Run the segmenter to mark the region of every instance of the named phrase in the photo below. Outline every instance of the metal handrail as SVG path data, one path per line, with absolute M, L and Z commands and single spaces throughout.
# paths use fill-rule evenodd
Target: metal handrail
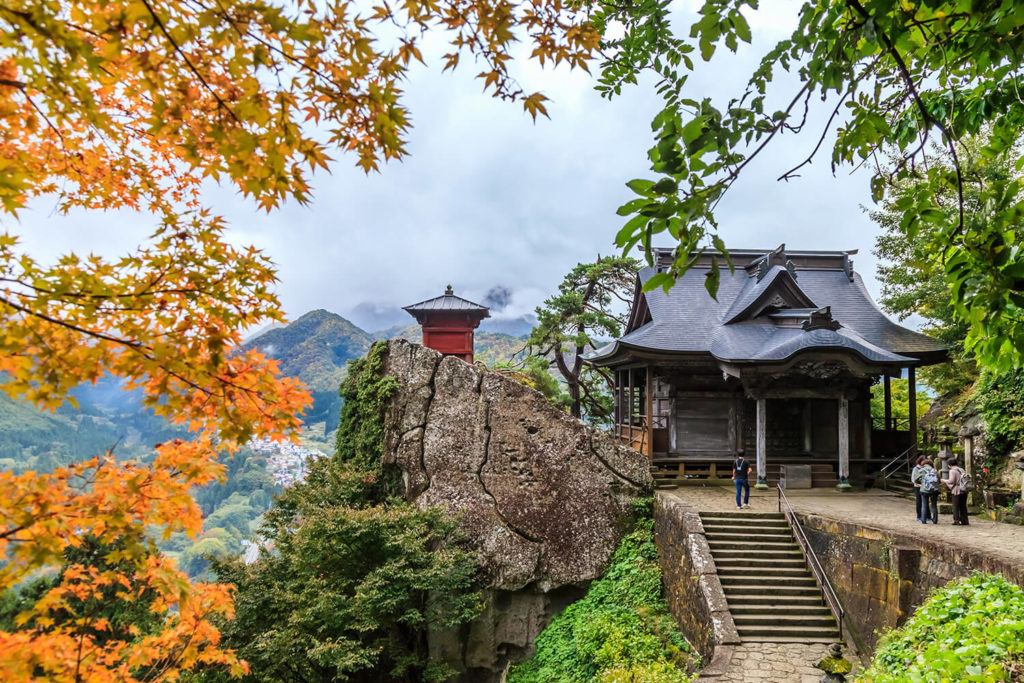
M 777 484 L 779 513 L 784 512 L 812 572 L 832 613 L 838 624 L 840 638 L 844 640 L 844 626 L 845 612 L 815 553 L 811 547 L 790 503 L 783 491 L 781 484 Z M 786 507 L 786 511 L 781 507 L 784 500 Z
M 911 470 L 910 463 L 910 453 L 915 450 L 916 445 L 912 445 L 888 462 L 879 472 L 883 481 L 887 480 L 890 475 L 898 469 L 897 465 L 905 464 L 908 474 Z

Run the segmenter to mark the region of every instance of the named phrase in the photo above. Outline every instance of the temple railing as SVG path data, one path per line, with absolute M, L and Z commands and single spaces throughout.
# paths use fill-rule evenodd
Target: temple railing
M 891 459 L 879 472 L 878 479 L 881 483 L 883 488 L 886 486 L 888 479 L 898 472 L 905 471 L 909 477 L 912 470 L 911 454 L 914 452 L 916 446 L 912 445 L 898 455 Z
M 845 611 L 836 593 L 828 579 L 801 526 L 790 503 L 781 486 L 777 484 L 778 498 L 778 508 L 780 513 L 784 513 L 792 529 L 799 545 L 821 591 L 824 598 L 838 625 L 840 638 L 843 638 L 844 630 Z M 785 509 L 782 507 L 785 502 Z
M 646 420 L 639 425 L 623 424 L 615 424 L 613 430 L 616 437 L 620 444 L 648 454 L 647 434 L 648 430 L 646 424 Z

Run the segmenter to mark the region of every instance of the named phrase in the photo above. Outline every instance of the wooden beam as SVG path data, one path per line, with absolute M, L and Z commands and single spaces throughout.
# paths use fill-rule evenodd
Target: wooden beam
M 913 367 L 908 367 L 908 374 L 909 423 L 911 456 L 912 460 L 917 454 L 917 439 L 918 427 L 916 413 L 917 409 L 916 390 L 916 369 Z

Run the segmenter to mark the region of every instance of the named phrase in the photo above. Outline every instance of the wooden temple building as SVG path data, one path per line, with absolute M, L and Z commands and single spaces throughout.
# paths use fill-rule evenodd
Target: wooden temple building
M 915 447 L 917 420 L 892 415 L 889 378 L 908 376 L 912 416 L 915 412 L 915 368 L 944 361 L 947 350 L 935 340 L 890 321 L 873 302 L 850 258 L 855 252 L 787 251 L 784 245 L 773 251 L 733 250 L 734 273 L 723 265 L 717 300 L 708 295 L 704 284 L 711 265 L 710 255 L 700 257 L 668 293 L 659 288 L 645 293 L 642 285 L 674 261 L 674 250 L 657 250 L 654 265 L 640 271 L 628 324 L 622 337 L 588 354 L 588 362 L 614 371 L 616 400 L 615 430 L 621 442 L 647 453 L 657 468 L 674 472 L 682 479 L 729 477 L 733 459 L 740 448 L 756 466 L 757 484 L 762 487 L 778 477 L 780 465 L 810 464 L 814 486 L 861 484 L 888 460 Z M 885 386 L 885 418 L 873 422 L 870 409 L 870 387 L 881 378 Z

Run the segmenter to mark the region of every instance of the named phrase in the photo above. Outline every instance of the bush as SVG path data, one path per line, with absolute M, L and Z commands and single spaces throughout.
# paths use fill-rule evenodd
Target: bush
M 623 539 L 602 579 L 594 583 L 584 598 L 565 609 L 537 638 L 535 657 L 511 669 L 508 683 L 682 683 L 692 680 L 685 670 L 696 665 L 690 650 L 661 596 L 661 574 L 653 541 L 653 520 L 647 518 L 640 521 L 634 531 Z
M 998 465 L 1005 456 L 1019 449 L 1024 441 L 1024 368 L 999 374 L 988 372 L 983 373 L 975 394 L 979 399 L 979 409 L 987 425 L 986 445 L 991 456 L 995 456 L 992 465 Z
M 887 634 L 880 643 L 871 667 L 857 679 L 863 683 L 929 682 L 934 683 L 973 681 L 989 683 L 1024 680 L 1024 591 L 999 575 L 975 574 L 935 592 L 902 627 Z

